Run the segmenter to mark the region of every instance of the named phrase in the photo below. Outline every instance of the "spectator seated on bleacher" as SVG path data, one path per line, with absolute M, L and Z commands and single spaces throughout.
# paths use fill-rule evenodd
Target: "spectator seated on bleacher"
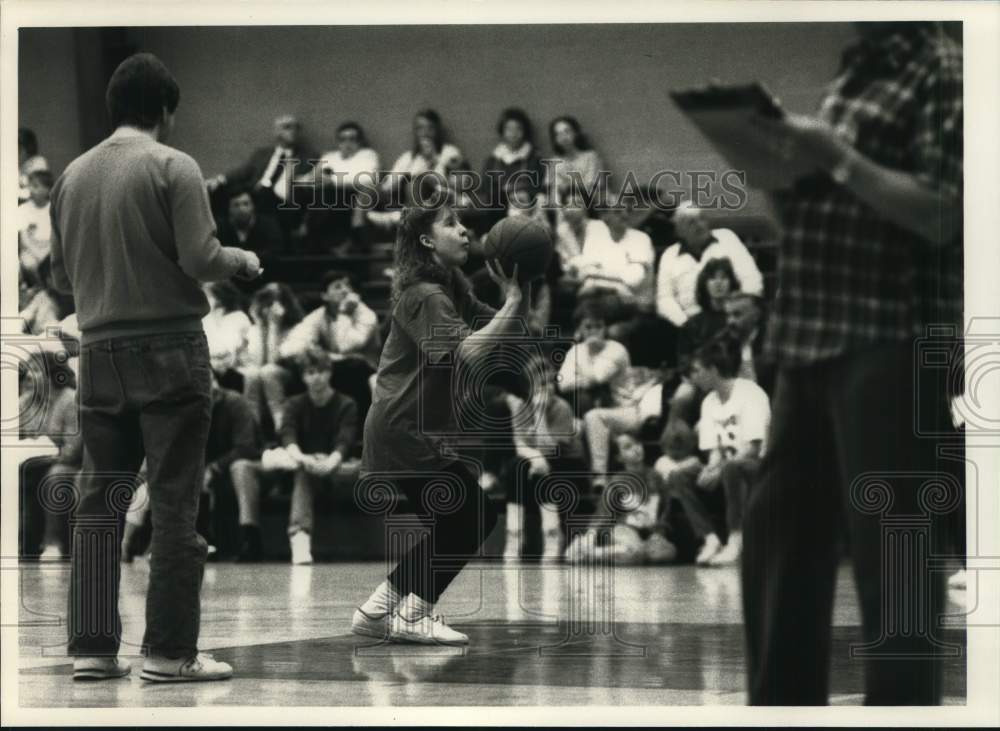
M 574 261 L 577 277 L 582 281 L 577 296 L 585 296 L 595 292 L 606 291 L 614 293 L 620 302 L 620 307 L 626 311 L 618 319 L 625 319 L 641 309 L 650 309 L 653 303 L 652 275 L 654 262 L 654 252 L 651 240 L 646 234 L 628 227 L 629 208 L 624 205 L 618 206 L 606 198 L 599 206 L 600 220 L 604 222 L 604 226 L 588 226 L 581 253 Z
M 224 187 L 249 190 L 254 199 L 257 214 L 274 216 L 287 241 L 301 225 L 303 212 L 301 208 L 284 204 L 293 202 L 293 178 L 308 173 L 316 156 L 300 139 L 301 130 L 299 122 L 294 116 L 286 114 L 277 117 L 274 123 L 274 143 L 256 149 L 245 163 L 222 175 L 218 175 L 206 181 L 210 194 Z
M 682 363 L 689 363 L 692 353 L 711 339 L 726 337 L 735 338 L 740 344 L 740 357 L 739 376 L 755 382 L 770 396 L 775 382 L 776 365 L 763 355 L 764 325 L 760 298 L 737 290 L 731 291 L 723 297 L 722 292 L 735 284 L 735 278 L 726 258 L 710 261 L 699 275 L 698 289 L 702 310 L 685 325 L 680 345 Z M 669 394 L 669 417 L 681 419 L 693 424 L 697 416 L 699 405 L 706 394 L 687 378 L 679 384 L 673 394 Z M 717 312 L 721 300 L 722 312 Z
M 244 392 L 252 404 L 259 421 L 263 426 L 269 418 L 276 431 L 280 430 L 287 385 L 293 377 L 292 365 L 282 359 L 281 347 L 293 328 L 303 320 L 302 308 L 290 287 L 280 283 L 269 283 L 254 294 L 250 309 L 252 324 L 247 333 L 247 344 L 244 361 L 239 366 L 245 378 Z
M 698 311 L 687 320 L 681 329 L 678 338 L 678 361 L 688 361 L 696 350 L 723 330 L 727 323 L 725 303 L 730 295 L 741 290 L 741 284 L 734 271 L 731 261 L 725 256 L 706 261 L 698 274 L 695 288 Z
M 19 430 L 21 439 L 48 439 L 57 450 L 56 455 L 31 458 L 21 466 L 21 476 L 37 477 L 40 481 L 22 485 L 22 529 L 37 519 L 37 512 L 41 512 L 44 523 L 43 542 L 40 558 L 46 560 L 61 558 L 69 553 L 68 513 L 51 507 L 66 503 L 69 498 L 75 499 L 79 493 L 79 474 L 83 459 L 83 444 L 80 427 L 76 377 L 64 358 L 56 352 L 44 350 L 30 358 L 19 367 Z M 23 545 L 23 555 L 37 555 L 38 545 Z M 29 507 L 35 514 L 30 521 L 27 512 Z
M 54 180 L 52 173 L 46 169 L 38 169 L 28 174 L 27 179 L 29 198 L 18 206 L 16 213 L 17 222 L 19 259 L 22 267 L 38 282 L 37 273 L 40 264 L 50 256 L 52 231 L 50 216 L 50 193 Z
M 280 347 L 281 358 L 287 361 L 299 357 L 308 349 L 315 347 L 326 353 L 333 364 L 331 386 L 351 397 L 358 406 L 359 417 L 363 421 L 371 401 L 370 378 L 377 370 L 382 343 L 377 314 L 362 301 L 353 284 L 351 275 L 345 271 L 334 270 L 326 272 L 322 279 L 322 305 L 305 316 L 288 335 Z
M 583 274 L 581 270 L 585 261 L 582 257 L 587 240 L 609 240 L 611 235 L 605 222 L 591 217 L 584 194 L 580 191 L 572 189 L 563 196 L 557 215 L 557 221 L 554 234 L 554 247 L 563 273 L 561 289 L 572 292 L 574 297 L 583 282 Z
M 39 264 L 35 274 L 39 284 L 26 290 L 23 296 L 28 300 L 19 314 L 23 331 L 27 334 L 43 335 L 48 327 L 57 326 L 64 318 L 73 313 L 75 309 L 72 297 L 58 291 L 54 286 L 52 279 L 50 257 L 46 256 Z
M 288 528 L 293 564 L 307 564 L 312 562 L 311 541 L 314 521 L 313 499 L 316 491 L 327 485 L 351 454 L 357 437 L 357 406 L 351 398 L 334 390 L 330 384 L 331 362 L 328 353 L 318 348 L 308 348 L 296 359 L 306 385 L 306 392 L 289 398 L 280 433 L 281 447 L 265 451 L 260 462 L 242 462 L 237 469 L 246 476 L 236 485 L 241 509 L 241 522 L 258 519 L 261 474 L 269 472 L 290 472 L 295 474 Z
M 737 377 L 740 359 L 740 344 L 731 338 L 719 338 L 709 342 L 696 352 L 691 367 L 691 380 L 709 395 L 702 401 L 697 429 L 701 459 L 688 461 L 672 469 L 666 481 L 667 494 L 681 504 L 696 535 L 704 541 L 695 562 L 701 565 L 728 565 L 738 561 L 742 548 L 742 517 L 748 489 L 759 467 L 770 417 L 770 404 L 767 394 L 753 381 Z M 725 545 L 721 542 L 705 497 L 722 492 L 725 502 L 725 517 L 728 539 Z
M 515 457 L 505 470 L 505 483 L 507 487 L 505 559 L 514 560 L 521 556 L 525 510 L 539 506 L 538 483 L 548 475 L 571 474 L 570 481 L 581 495 L 586 493 L 589 486 L 578 476 L 586 472 L 586 465 L 580 427 L 569 403 L 555 392 L 555 369 L 544 359 L 538 356 L 527 364 L 529 388 L 528 398 L 523 400 L 512 394 L 507 396 L 511 415 Z M 562 536 L 559 513 L 555 504 L 544 502 L 540 505 L 543 536 L 543 557 L 556 558 L 561 554 Z
M 310 251 L 344 253 L 361 250 L 367 241 L 365 210 L 357 205 L 355 195 L 360 190 L 374 196 L 381 159 L 371 147 L 359 122 L 347 121 L 339 125 L 336 131 L 337 148 L 323 154 L 315 170 L 300 177 L 300 181 L 318 185 L 319 191 L 313 198 L 321 204 L 306 211 L 306 230 Z
M 701 309 L 696 296 L 696 285 L 699 274 L 705 263 L 714 258 L 728 257 L 743 292 L 763 296 L 763 278 L 754 258 L 733 231 L 724 228 L 710 229 L 702 211 L 685 201 L 675 211 L 673 217 L 674 228 L 680 240 L 666 249 L 661 256 L 656 276 L 656 310 L 660 317 L 666 319 L 678 330 Z
M 619 502 L 623 510 L 612 516 L 605 499 L 599 499 L 594 518 L 601 521 L 613 518 L 615 522 L 608 536 L 593 527 L 575 537 L 564 553 L 567 562 L 576 563 L 612 559 L 620 565 L 669 563 L 677 558 L 677 549 L 668 537 L 666 524 L 662 519 L 664 513 L 660 477 L 649 464 L 646 446 L 631 433 L 622 433 L 614 439 L 623 468 L 622 473 L 629 478 L 622 483 L 629 486 L 637 479 L 646 486 L 644 492 L 634 493 Z
M 413 120 L 413 141 L 411 147 L 400 155 L 379 182 L 381 201 L 388 210 L 367 211 L 367 221 L 382 232 L 394 232 L 400 220 L 403 204 L 412 201 L 414 192 L 410 185 L 412 181 L 427 172 L 435 172 L 439 179 L 447 180 L 452 171 L 466 169 L 464 156 L 459 148 L 447 141 L 445 132 L 440 115 L 434 109 L 423 109 L 416 113 Z
M 603 162 L 598 154 L 591 146 L 588 138 L 577 119 L 571 116 L 560 116 L 550 121 L 549 130 L 554 162 L 546 168 L 551 177 L 546 181 L 547 196 L 561 202 L 571 190 L 582 185 L 585 190 L 592 191 L 599 180 L 600 172 L 605 169 Z
M 529 199 L 533 202 L 543 185 L 545 172 L 536 148 L 531 120 L 524 111 L 518 108 L 507 108 L 502 112 L 497 125 L 498 143 L 483 165 L 482 184 L 479 194 L 480 199 L 486 206 L 489 212 L 482 225 L 486 231 L 505 216 L 514 212 L 523 213 L 528 210 L 523 204 Z M 525 200 L 511 201 L 514 191 L 524 192 Z
M 266 215 L 258 216 L 253 198 L 248 187 L 231 189 L 228 196 L 227 215 L 217 221 L 217 236 L 222 246 L 233 246 L 250 250 L 256 253 L 266 268 L 266 262 L 285 252 L 285 245 L 283 233 L 274 218 Z
M 602 305 L 598 300 L 584 299 L 578 310 L 577 342 L 567 353 L 559 375 L 559 391 L 573 394 L 579 414 L 583 417 L 595 486 L 605 485 L 611 437 L 626 431 L 637 432 L 647 420 L 660 418 L 662 406 L 662 383 L 660 374 L 644 367 L 632 367 L 627 349 L 619 342 L 607 338 L 607 328 Z
M 21 203 L 28 200 L 31 196 L 29 178 L 32 173 L 39 171 L 49 171 L 48 161 L 39 152 L 39 147 L 36 134 L 30 129 L 21 126 L 18 130 L 18 147 L 19 185 L 18 202 Z
M 616 406 L 627 402 L 631 396 L 630 369 L 631 365 L 629 353 L 622 343 L 608 339 L 606 318 L 601 301 L 594 299 L 585 299 L 578 306 L 574 316 L 576 322 L 575 343 L 567 352 L 558 377 L 558 389 L 562 394 L 572 395 L 580 416 L 596 406 Z
M 772 396 L 776 375 L 776 365 L 770 360 L 765 358 L 763 351 L 765 324 L 762 301 L 759 297 L 745 292 L 733 292 L 725 299 L 726 327 L 741 343 L 741 358 L 739 376 L 754 381 L 768 394 Z
M 243 308 L 243 297 L 239 290 L 229 281 L 223 281 L 204 283 L 202 287 L 210 306 L 210 311 L 203 319 L 203 325 L 213 366 L 222 386 L 243 393 L 245 386 L 244 376 L 237 370 L 238 365 L 245 362 L 248 334 L 253 324 Z
M 631 203 L 619 203 L 610 197 L 601 202 L 600 217 L 606 228 L 589 227 L 582 254 L 576 261 L 578 276 L 583 279 L 577 297 L 604 294 L 607 301 L 610 337 L 623 342 L 628 348 L 634 364 L 653 367 L 672 362 L 669 353 L 662 349 L 664 331 L 673 327 L 655 313 L 655 250 L 648 234 L 628 226 L 633 212 Z

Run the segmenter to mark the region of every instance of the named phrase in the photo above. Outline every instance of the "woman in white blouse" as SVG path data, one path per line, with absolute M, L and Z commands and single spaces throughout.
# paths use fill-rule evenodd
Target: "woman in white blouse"
M 462 152 L 453 144 L 446 142 L 440 116 L 434 109 L 423 109 L 415 115 L 413 123 L 414 142 L 412 148 L 399 156 L 393 165 L 389 175 L 383 184 L 389 187 L 396 186 L 404 179 L 410 179 L 424 172 L 432 171 L 447 178 L 448 173 L 461 165 L 464 159 Z

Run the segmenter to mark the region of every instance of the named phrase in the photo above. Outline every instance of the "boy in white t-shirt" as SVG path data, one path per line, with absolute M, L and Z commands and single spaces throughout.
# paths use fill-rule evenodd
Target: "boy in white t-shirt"
M 38 170 L 28 174 L 28 186 L 31 197 L 17 208 L 17 220 L 20 264 L 31 277 L 37 277 L 39 264 L 50 255 L 51 249 L 50 192 L 54 182 L 52 173 L 47 170 Z
M 737 377 L 740 361 L 739 343 L 729 338 L 719 338 L 708 342 L 697 351 L 692 363 L 690 378 L 695 385 L 709 393 L 702 403 L 697 429 L 699 450 L 706 460 L 674 471 L 668 480 L 668 489 L 683 505 L 695 533 L 705 539 L 696 561 L 699 565 L 728 565 L 738 561 L 742 550 L 742 517 L 748 489 L 764 451 L 770 416 L 769 397 L 754 381 Z M 724 546 L 719 538 L 698 491 L 716 491 L 721 486 L 724 491 L 729 539 Z

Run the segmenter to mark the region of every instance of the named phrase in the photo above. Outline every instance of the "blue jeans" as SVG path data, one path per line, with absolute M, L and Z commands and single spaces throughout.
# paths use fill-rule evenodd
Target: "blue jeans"
M 122 637 L 119 604 L 121 522 L 131 500 L 135 475 L 145 457 L 153 530 L 143 646 L 146 653 L 175 658 L 196 654 L 200 617 L 200 592 L 207 546 L 195 529 L 205 465 L 205 451 L 211 416 L 211 376 L 207 343 L 204 333 L 178 333 L 108 339 L 85 345 L 81 352 L 80 377 L 81 424 L 85 450 L 80 499 L 72 526 L 72 561 L 68 625 L 70 655 L 116 655 Z

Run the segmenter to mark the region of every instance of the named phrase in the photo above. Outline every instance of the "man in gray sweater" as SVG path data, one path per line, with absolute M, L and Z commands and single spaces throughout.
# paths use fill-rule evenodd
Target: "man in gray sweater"
M 75 679 L 102 679 L 127 676 L 130 665 L 118 658 L 122 626 L 118 610 L 121 515 L 127 508 L 135 473 L 146 458 L 153 525 L 142 679 L 163 682 L 224 679 L 232 675 L 232 667 L 198 652 L 200 592 L 207 546 L 195 528 L 211 411 L 211 374 L 207 344 L 201 321 L 210 308 L 198 282 L 260 275 L 259 259 L 251 252 L 219 245 L 200 168 L 191 157 L 164 144 L 172 130 L 180 93 L 176 81 L 155 55 L 137 54 L 122 62 L 107 86 L 106 101 L 115 132 L 70 164 L 52 189 L 52 270 L 56 287 L 74 296 L 81 333 L 81 427 L 86 450 L 81 491 L 74 522 L 68 630 Z

